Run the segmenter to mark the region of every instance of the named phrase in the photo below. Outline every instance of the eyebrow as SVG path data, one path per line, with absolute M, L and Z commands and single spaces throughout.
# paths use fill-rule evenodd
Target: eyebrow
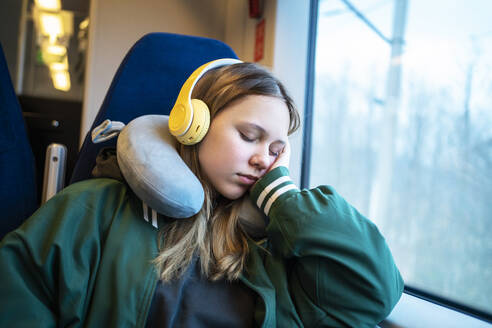
M 255 130 L 259 131 L 262 135 L 268 135 L 267 131 L 262 127 L 254 123 L 246 122 L 242 122 L 241 125 L 244 125 Z M 283 140 L 277 139 L 279 140 L 274 141 L 274 143 L 279 143 L 283 145 L 284 145 L 287 143 Z

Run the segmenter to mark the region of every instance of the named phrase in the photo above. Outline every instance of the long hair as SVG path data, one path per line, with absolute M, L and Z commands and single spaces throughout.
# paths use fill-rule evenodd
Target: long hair
M 230 280 L 238 279 L 244 268 L 249 249 L 246 235 L 239 223 L 239 209 L 242 199 L 234 200 L 228 200 L 218 194 L 202 172 L 198 158 L 198 150 L 199 144 L 190 146 L 180 145 L 179 152 L 184 161 L 201 182 L 205 193 L 204 205 L 198 213 L 190 218 L 175 220 L 166 225 L 160 233 L 159 244 L 160 251 L 154 262 L 163 281 L 169 281 L 180 278 L 191 262 L 194 255 L 199 257 L 202 274 L 211 280 L 225 279 Z M 209 108 L 211 120 L 232 102 L 248 95 L 265 95 L 279 98 L 284 100 L 289 112 L 290 122 L 288 131 L 289 135 L 298 129 L 300 122 L 299 114 L 292 100 L 281 82 L 265 69 L 255 64 L 249 63 L 241 63 L 220 67 L 209 71 L 198 81 L 193 90 L 192 98 L 203 100 Z

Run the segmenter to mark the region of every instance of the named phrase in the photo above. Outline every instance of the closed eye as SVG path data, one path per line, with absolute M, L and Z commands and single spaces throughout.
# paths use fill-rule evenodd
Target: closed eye
M 241 132 L 239 132 L 240 135 L 242 139 L 248 142 L 253 142 L 257 139 L 253 138 L 249 138 L 248 136 Z

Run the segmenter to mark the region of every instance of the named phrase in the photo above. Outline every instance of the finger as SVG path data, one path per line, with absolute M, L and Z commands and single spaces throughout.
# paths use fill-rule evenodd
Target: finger
M 277 167 L 282 166 L 289 167 L 290 155 L 290 144 L 287 142 L 283 149 L 278 156 L 269 169 L 269 171 L 270 171 Z

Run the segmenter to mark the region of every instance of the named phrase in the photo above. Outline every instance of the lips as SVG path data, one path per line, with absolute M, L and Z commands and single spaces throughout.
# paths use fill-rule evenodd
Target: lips
M 243 184 L 250 185 L 255 183 L 258 179 L 258 177 L 250 175 L 238 174 L 239 178 L 239 179 Z

